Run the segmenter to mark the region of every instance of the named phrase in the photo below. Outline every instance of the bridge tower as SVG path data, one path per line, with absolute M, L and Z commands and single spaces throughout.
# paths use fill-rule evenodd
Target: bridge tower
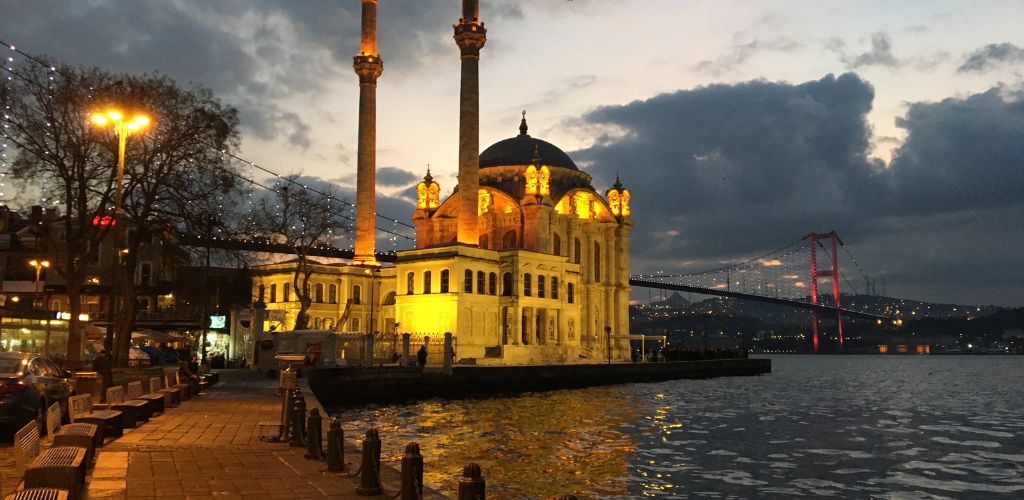
M 838 244 L 843 244 L 834 230 L 827 234 L 811 233 L 805 239 L 810 241 L 811 303 L 818 304 L 818 290 L 817 283 L 819 278 L 828 277 L 832 279 L 832 292 L 836 313 L 837 331 L 840 351 L 842 350 L 844 342 L 842 327 L 839 286 L 839 279 L 840 275 L 837 250 Z M 817 246 L 821 245 L 820 240 L 831 240 L 831 269 L 819 270 L 816 259 Z M 818 310 L 812 310 L 813 336 L 813 351 L 818 353 L 819 345 L 819 314 Z

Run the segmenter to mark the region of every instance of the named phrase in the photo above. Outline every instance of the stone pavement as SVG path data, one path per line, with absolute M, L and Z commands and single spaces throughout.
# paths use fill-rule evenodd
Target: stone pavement
M 107 443 L 97 454 L 97 461 L 88 478 L 86 499 L 153 499 L 170 500 L 256 498 L 276 499 L 325 498 L 375 498 L 356 496 L 354 483 L 359 477 L 347 477 L 359 468 L 360 458 L 353 442 L 348 442 L 345 459 L 348 473 L 334 474 L 326 472 L 326 462 L 303 459 L 305 448 L 293 448 L 284 443 L 260 442 L 257 424 L 263 421 L 278 421 L 281 399 L 276 394 L 276 381 L 242 370 L 223 370 L 218 383 L 205 394 L 195 397 L 135 428 L 126 430 L 123 436 Z M 397 471 L 385 468 L 382 472 L 385 491 L 391 498 L 397 494 L 399 479 Z M 11 449 L 8 442 L 0 451 L 0 467 L 6 470 Z M 353 436 L 366 430 L 345 428 L 346 435 Z M 318 406 L 314 398 L 305 390 L 309 407 Z M 3 492 L 11 492 L 10 480 L 5 480 Z

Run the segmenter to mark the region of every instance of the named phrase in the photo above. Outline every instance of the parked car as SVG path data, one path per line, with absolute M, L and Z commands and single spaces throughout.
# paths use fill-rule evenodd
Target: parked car
M 0 428 L 17 429 L 34 420 L 39 423 L 41 432 L 45 432 L 45 417 L 48 406 L 55 402 L 59 402 L 66 416 L 68 397 L 74 394 L 73 387 L 70 381 L 71 374 L 57 366 L 52 360 L 36 354 L 15 352 L 0 352 Z

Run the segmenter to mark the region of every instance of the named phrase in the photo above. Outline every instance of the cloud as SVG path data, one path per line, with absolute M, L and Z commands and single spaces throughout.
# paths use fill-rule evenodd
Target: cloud
M 969 54 L 964 62 L 957 70 L 959 73 L 976 72 L 983 72 L 988 71 L 1002 64 L 1010 64 L 1024 62 L 1024 49 L 1010 43 L 1000 43 L 998 44 L 990 44 L 976 50 Z
M 848 68 L 855 69 L 867 66 L 877 66 L 896 67 L 900 64 L 896 57 L 892 54 L 892 43 L 888 34 L 884 32 L 876 32 L 871 37 L 871 50 L 852 57 L 843 58 Z
M 959 293 L 961 300 L 1000 304 L 1016 299 L 993 291 L 1010 289 L 1005 279 L 985 282 L 966 265 L 950 265 L 955 261 L 1004 262 L 1003 272 L 1024 276 L 1024 262 L 1007 257 L 1008 249 L 1024 245 L 1024 233 L 1003 230 L 997 238 L 1005 242 L 967 250 L 968 242 L 992 240 L 995 222 L 1024 218 L 1024 168 L 1024 107 L 1021 94 L 1000 87 L 980 94 L 932 103 L 913 103 L 899 123 L 908 134 L 889 165 L 870 158 L 872 132 L 867 118 L 875 94 L 871 85 L 853 73 L 796 84 L 761 81 L 714 85 L 669 93 L 624 105 L 601 107 L 577 119 L 581 127 L 620 129 L 622 133 L 570 154 L 593 175 L 599 192 L 619 173 L 632 194 L 634 225 L 631 242 L 633 271 L 697 271 L 759 255 L 813 231 L 838 230 L 870 273 L 890 276 L 889 287 L 911 297 L 926 298 Z M 962 284 L 954 291 L 909 284 L 939 281 L 926 273 L 951 273 L 941 279 Z M 946 248 L 962 249 L 966 254 L 948 254 Z
M 376 176 L 376 181 L 379 185 L 394 187 L 404 187 L 415 182 L 420 178 L 417 175 L 405 170 L 395 167 L 385 166 L 377 167 Z
M 769 40 L 760 40 L 756 39 L 746 43 L 734 44 L 728 52 L 712 60 L 702 60 L 694 66 L 697 71 L 719 76 L 736 70 L 757 53 L 769 51 L 784 52 L 790 52 L 800 48 L 802 44 L 791 39 L 783 37 Z

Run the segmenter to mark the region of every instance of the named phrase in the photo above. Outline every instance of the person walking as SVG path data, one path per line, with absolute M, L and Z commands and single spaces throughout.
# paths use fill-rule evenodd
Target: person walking
M 421 346 L 417 353 L 417 363 L 420 367 L 424 367 L 426 363 L 427 357 L 427 351 L 425 345 L 421 345 Z

